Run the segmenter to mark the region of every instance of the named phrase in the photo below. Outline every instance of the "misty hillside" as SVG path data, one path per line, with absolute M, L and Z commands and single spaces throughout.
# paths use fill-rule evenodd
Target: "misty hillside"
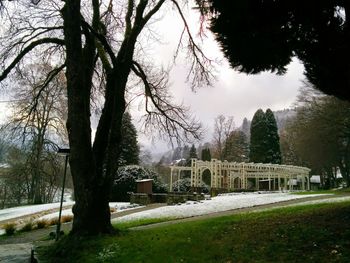
M 275 111 L 273 111 L 276 120 L 277 126 L 279 131 L 283 129 L 290 119 L 294 117 L 296 113 L 296 109 L 295 108 L 293 109 L 287 109 Z M 249 139 L 250 135 L 250 130 L 251 120 L 245 120 L 247 121 L 243 121 L 242 125 L 239 128 L 239 130 L 241 130 L 246 134 Z

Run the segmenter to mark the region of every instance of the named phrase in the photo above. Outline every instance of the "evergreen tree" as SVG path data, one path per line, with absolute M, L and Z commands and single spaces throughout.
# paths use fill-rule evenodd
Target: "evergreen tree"
M 255 114 L 252 121 L 251 126 L 251 134 L 250 147 L 249 160 L 252 162 L 270 163 L 274 163 L 281 164 L 281 155 L 279 138 L 277 124 L 273 112 L 269 109 L 267 109 L 265 114 L 260 108 Z
M 250 139 L 250 143 L 249 158 L 250 162 L 261 163 L 265 163 L 265 158 L 268 147 L 268 143 L 267 136 L 268 132 L 266 122 L 266 118 L 264 113 L 262 109 L 258 109 L 254 115 L 252 120 L 250 133 L 251 135 Z
M 197 0 L 204 13 L 208 11 L 210 19 L 210 29 L 214 32 L 216 39 L 220 44 L 222 50 L 233 68 L 249 74 L 256 74 L 266 70 L 282 74 L 286 72 L 286 66 L 291 62 L 293 57 L 297 57 L 304 65 L 304 73 L 309 82 L 322 91 L 350 101 L 349 82 L 350 61 L 349 56 L 350 34 L 349 25 L 350 1 L 314 1 L 277 0 L 271 1 L 243 0 L 233 1 L 211 0 Z
M 281 156 L 280 143 L 280 139 L 278 134 L 278 130 L 276 120 L 273 113 L 270 109 L 267 109 L 265 115 L 267 128 L 268 132 L 267 137 L 268 145 L 265 162 L 270 163 L 281 164 Z
M 210 149 L 208 148 L 206 148 L 202 150 L 201 160 L 202 159 L 204 161 L 211 161 L 211 156 Z
M 224 149 L 223 151 L 224 159 L 231 162 L 244 162 L 248 160 L 249 147 L 247 139 L 247 137 L 243 131 L 239 130 L 236 130 L 232 132 L 228 138 L 225 143 Z
M 130 165 L 135 165 L 139 164 L 139 153 L 140 151 L 137 140 L 137 132 L 135 126 L 133 125 L 130 113 L 126 112 L 125 112 L 123 116 L 122 125 L 122 139 L 120 152 L 120 156 L 118 160 L 118 164 L 119 166 Z
M 193 144 L 190 149 L 189 158 L 190 159 L 194 158 L 198 158 L 197 151 L 194 145 L 195 144 Z

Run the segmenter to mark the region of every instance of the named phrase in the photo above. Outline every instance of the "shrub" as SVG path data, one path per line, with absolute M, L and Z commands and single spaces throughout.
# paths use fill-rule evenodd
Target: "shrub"
M 33 228 L 33 223 L 32 221 L 28 221 L 28 223 L 27 221 L 21 229 L 22 232 L 27 232 L 32 230 Z
M 58 217 L 54 218 L 53 218 L 48 221 L 48 225 L 57 225 L 58 223 Z
M 158 174 L 151 170 L 140 166 L 135 165 L 125 166 L 119 168 L 117 173 L 115 177 L 115 181 L 112 190 L 111 197 L 111 201 L 130 201 L 130 197 L 128 192 L 136 192 L 136 180 L 141 179 L 153 179 L 153 186 L 152 191 L 155 193 L 163 193 L 167 192 L 167 188 L 165 184 L 162 183 L 160 179 Z
M 9 223 L 5 224 L 3 228 L 5 229 L 5 234 L 9 236 L 14 234 L 16 230 L 16 224 L 14 223 Z
M 113 213 L 117 211 L 118 210 L 114 207 L 110 207 L 110 213 Z
M 47 227 L 49 224 L 48 220 L 42 219 L 37 221 L 36 220 L 36 225 L 38 229 L 41 229 Z
M 73 216 L 71 215 L 63 215 L 65 216 L 61 216 L 61 223 L 71 222 L 73 220 Z M 58 222 L 58 219 L 57 220 Z
M 191 179 L 189 178 L 183 178 L 185 179 L 181 179 L 178 181 L 174 182 L 172 186 L 173 186 L 173 191 L 176 192 L 180 191 L 181 192 L 189 192 L 192 190 L 191 187 Z M 209 186 L 202 182 L 199 187 L 203 193 L 209 193 Z

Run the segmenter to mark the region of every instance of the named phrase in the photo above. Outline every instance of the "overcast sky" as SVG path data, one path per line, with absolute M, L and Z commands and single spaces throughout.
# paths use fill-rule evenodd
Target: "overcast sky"
M 205 87 L 198 89 L 195 93 L 191 91 L 190 85 L 186 81 L 187 65 L 180 60 L 171 73 L 171 91 L 176 99 L 186 105 L 190 106 L 193 113 L 202 123 L 206 130 L 205 138 L 202 143 L 211 141 L 214 121 L 215 117 L 221 114 L 228 116 L 234 116 L 235 126 L 240 126 L 244 117 L 251 119 L 256 110 L 261 108 L 265 111 L 268 107 L 274 111 L 290 108 L 296 100 L 298 89 L 302 86 L 303 74 L 303 65 L 295 59 L 289 66 L 287 74 L 280 76 L 267 72 L 256 75 L 251 75 L 241 74 L 230 68 L 228 62 L 223 56 L 218 46 L 210 32 L 207 32 L 207 38 L 204 39 L 203 46 L 204 51 L 210 58 L 220 60 L 221 64 L 217 66 L 217 81 L 213 82 L 213 87 Z M 169 13 L 162 18 L 161 25 L 157 24 L 157 32 L 165 41 L 154 49 L 153 58 L 166 65 L 167 61 L 171 60 L 173 51 L 175 47 L 182 29 L 181 25 L 181 21 L 175 13 Z M 141 144 L 147 147 L 153 152 L 159 152 L 167 148 L 166 144 L 158 142 L 152 145 L 148 136 L 140 135 L 139 140 Z M 194 34 L 198 31 L 198 16 L 192 11 L 186 16 L 189 20 Z M 137 124 L 137 116 L 139 113 L 134 109 L 135 120 Z
M 217 74 L 217 81 L 214 81 L 212 87 L 205 87 L 198 89 L 195 93 L 191 91 L 190 85 L 186 81 L 188 65 L 180 59 L 177 61 L 177 65 L 173 70 L 171 74 L 171 86 L 170 90 L 176 100 L 190 106 L 192 112 L 202 123 L 206 131 L 205 137 L 201 143 L 211 141 L 214 120 L 216 116 L 222 114 L 226 116 L 234 116 L 234 119 L 236 127 L 240 126 L 244 117 L 251 119 L 256 110 L 260 108 L 264 110 L 270 108 L 274 111 L 290 108 L 295 101 L 298 93 L 298 89 L 302 86 L 303 74 L 303 66 L 296 60 L 290 65 L 287 74 L 280 76 L 270 73 L 263 73 L 256 75 L 252 75 L 240 74 L 230 68 L 227 62 L 223 57 L 216 42 L 210 32 L 207 32 L 207 36 L 202 43 L 204 52 L 212 59 L 221 61 L 221 64 L 216 66 Z M 152 34 L 158 36 L 161 40 L 162 44 L 157 44 L 157 41 L 151 41 L 148 34 L 144 34 L 144 40 L 150 42 L 146 50 L 152 60 L 160 65 L 168 66 L 173 57 L 173 53 L 176 48 L 177 43 L 182 30 L 182 22 L 175 10 L 165 9 L 165 14 L 159 16 L 159 21 L 152 26 Z M 165 151 L 168 146 L 166 143 L 156 141 L 153 145 L 149 136 L 139 134 L 139 139 L 140 143 L 153 152 L 160 152 Z M 189 10 L 186 16 L 194 36 L 198 31 L 199 17 L 193 10 Z M 136 105 L 132 109 L 132 113 L 136 126 L 139 120 L 138 116 L 142 114 Z M 7 108 L 6 103 L 0 103 L 0 120 L 1 120 Z M 7 99 L 0 95 L 0 100 Z

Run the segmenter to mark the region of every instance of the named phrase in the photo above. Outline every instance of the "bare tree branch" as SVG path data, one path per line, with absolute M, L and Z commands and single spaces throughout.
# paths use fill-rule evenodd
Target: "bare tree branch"
M 5 79 L 14 67 L 20 62 L 23 57 L 36 47 L 43 44 L 51 44 L 64 45 L 64 41 L 62 39 L 54 38 L 45 38 L 35 41 L 34 41 L 31 43 L 21 51 L 8 67 L 6 68 L 0 76 L 0 82 Z
M 145 124 L 146 126 L 155 125 L 162 131 L 169 135 L 171 139 L 175 139 L 179 142 L 184 135 L 186 140 L 189 140 L 191 135 L 194 139 L 199 139 L 202 135 L 201 125 L 190 116 L 187 113 L 188 110 L 182 105 L 178 106 L 171 103 L 171 98 L 167 89 L 167 77 L 163 75 L 163 77 L 157 76 L 157 81 L 150 81 L 150 80 L 140 64 L 133 60 L 132 70 L 143 82 L 145 89 L 146 102 L 145 109 L 147 113 Z M 157 110 L 152 110 L 149 104 L 149 99 L 153 106 Z M 182 135 L 181 131 L 185 132 Z
M 186 79 L 190 80 L 191 75 L 193 76 L 192 81 L 192 87 L 193 89 L 203 83 L 207 85 L 211 85 L 212 80 L 216 78 L 215 77 L 212 72 L 212 67 L 213 61 L 206 56 L 203 51 L 198 45 L 194 39 L 190 30 L 189 26 L 180 6 L 179 5 L 177 0 L 170 0 L 175 6 L 184 24 L 184 30 L 181 36 L 179 44 L 176 52 L 178 52 L 183 37 L 183 33 L 186 31 L 189 39 L 188 44 L 188 48 L 190 52 L 190 56 L 192 57 L 192 61 L 190 69 Z M 178 55 L 175 53 L 175 57 Z

